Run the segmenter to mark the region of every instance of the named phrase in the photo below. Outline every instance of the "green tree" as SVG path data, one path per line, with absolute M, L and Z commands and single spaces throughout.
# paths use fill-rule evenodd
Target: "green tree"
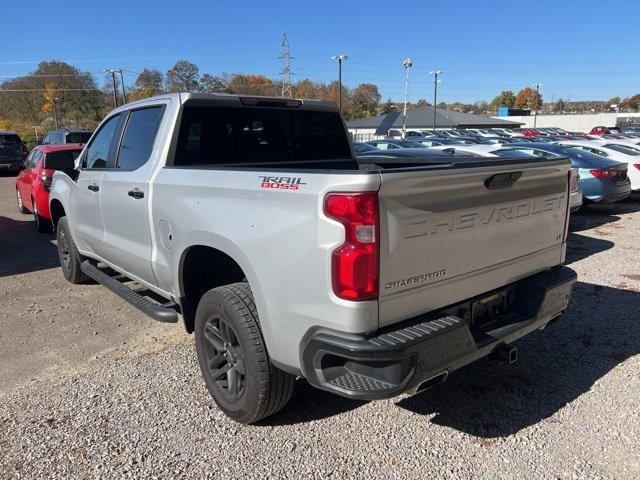
M 494 98 L 489 105 L 490 110 L 494 111 L 498 109 L 498 108 L 502 106 L 513 107 L 516 100 L 516 96 L 513 91 L 509 90 L 504 90 Z
M 164 93 L 164 75 L 158 70 L 145 68 L 138 76 L 135 82 L 133 90 L 129 94 L 129 99 L 134 100 L 146 98 Z
M 566 106 L 565 101 L 561 98 L 559 98 L 556 103 L 555 106 L 555 110 L 556 112 L 561 114 L 566 110 Z
M 430 102 L 425 99 L 419 99 L 416 103 L 416 107 L 424 107 L 432 105 L 430 103 Z
M 167 71 L 166 78 L 168 90 L 170 92 L 191 92 L 199 90 L 199 70 L 196 65 L 186 60 L 179 60 L 172 68 Z
M 54 101 L 60 126 L 72 128 L 93 128 L 103 115 L 107 100 L 91 75 L 63 62 L 54 60 L 41 62 L 34 71 L 22 77 L 7 80 L 0 85 L 0 117 L 9 121 L 17 129 L 30 129 L 32 125 L 38 125 L 52 116 Z

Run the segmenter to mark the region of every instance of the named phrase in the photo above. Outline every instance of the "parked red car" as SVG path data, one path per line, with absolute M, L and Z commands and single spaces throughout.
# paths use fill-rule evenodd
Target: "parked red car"
M 591 135 L 617 134 L 621 133 L 621 129 L 619 127 L 615 127 L 595 126 L 597 127 L 593 127 L 589 133 Z
M 24 214 L 33 213 L 37 230 L 41 232 L 50 231 L 52 227 L 49 206 L 49 193 L 54 171 L 73 168 L 75 160 L 83 149 L 83 144 L 60 144 L 58 145 L 38 145 L 29 154 L 25 160 L 23 168 L 16 179 L 16 192 L 19 211 Z
M 511 131 L 518 134 L 515 136 L 533 137 L 538 136 L 543 134 L 539 131 L 535 129 L 531 128 L 516 128 Z

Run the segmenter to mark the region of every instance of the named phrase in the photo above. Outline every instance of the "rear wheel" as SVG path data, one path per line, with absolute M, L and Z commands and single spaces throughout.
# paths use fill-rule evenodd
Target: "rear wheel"
M 277 368 L 270 362 L 258 322 L 258 317 L 251 290 L 245 281 L 209 290 L 201 299 L 197 308 L 195 324 L 196 349 L 201 370 L 208 390 L 219 407 L 231 418 L 242 423 L 254 423 L 278 411 L 286 405 L 294 391 L 295 377 Z
M 84 283 L 88 281 L 89 277 L 83 273 L 80 266 L 84 258 L 79 253 L 71 235 L 66 217 L 63 217 L 58 220 L 56 232 L 57 246 L 62 271 L 65 278 L 70 282 L 74 284 Z
M 29 210 L 24 206 L 21 196 L 20 191 L 16 188 L 16 193 L 18 209 L 21 214 L 28 214 Z
M 50 220 L 45 218 L 39 214 L 37 207 L 36 201 L 32 198 L 33 211 L 34 217 L 34 221 L 38 232 L 43 233 L 52 232 L 52 225 Z

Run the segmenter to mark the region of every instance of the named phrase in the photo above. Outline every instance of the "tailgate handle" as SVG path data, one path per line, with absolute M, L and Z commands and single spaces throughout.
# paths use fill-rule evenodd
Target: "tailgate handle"
M 522 172 L 512 172 L 510 173 L 501 173 L 493 175 L 485 180 L 484 184 L 486 188 L 491 189 L 496 189 L 510 187 L 522 176 Z

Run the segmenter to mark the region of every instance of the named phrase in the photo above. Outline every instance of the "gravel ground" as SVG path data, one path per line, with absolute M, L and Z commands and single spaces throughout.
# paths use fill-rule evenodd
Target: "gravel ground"
M 209 397 L 200 378 L 192 339 L 177 327 L 155 324 L 99 286 L 69 286 L 55 267 L 54 249 L 48 238 L 36 235 L 28 218 L 15 214 L 11 177 L 0 178 L 0 272 L 0 310 L 4 323 L 0 336 L 0 478 L 122 478 L 143 477 L 235 478 L 302 477 L 371 478 L 479 477 L 502 478 L 640 478 L 640 332 L 637 325 L 640 317 L 640 199 L 636 198 L 618 204 L 589 208 L 573 217 L 567 262 L 580 273 L 570 312 L 554 325 L 519 342 L 519 362 L 510 366 L 478 362 L 452 374 L 446 383 L 416 396 L 371 403 L 349 401 L 314 389 L 299 380 L 292 402 L 284 411 L 255 426 L 243 426 L 226 419 Z

